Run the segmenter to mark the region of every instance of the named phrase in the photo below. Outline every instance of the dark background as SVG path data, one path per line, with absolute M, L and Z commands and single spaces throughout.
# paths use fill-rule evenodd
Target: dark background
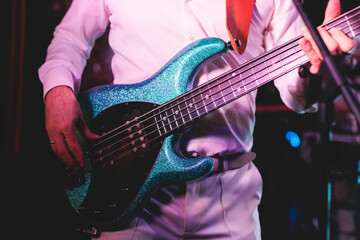
M 42 86 L 38 78 L 37 70 L 44 61 L 47 47 L 51 40 L 54 29 L 70 5 L 71 0 L 40 0 L 34 1 L 12 0 L 3 2 L 2 13 L 3 32 L 1 44 L 4 62 L 1 64 L 3 76 L 1 92 L 1 164 L 1 215 L 2 219 L 1 234 L 8 239 L 22 239 L 26 237 L 37 239 L 88 239 L 72 229 L 82 223 L 66 204 L 57 176 L 57 163 L 48 143 L 48 139 L 44 126 L 44 107 L 42 97 Z M 269 107 L 257 113 L 254 150 L 259 154 L 255 162 L 262 174 L 264 182 L 264 194 L 260 209 L 263 239 L 317 239 L 313 221 L 316 207 L 311 180 L 313 170 L 311 163 L 304 161 L 304 155 L 311 154 L 317 146 L 312 140 L 304 141 L 308 147 L 292 148 L 285 139 L 285 135 L 288 130 L 296 131 L 301 137 L 304 132 L 318 131 L 317 114 L 298 115 L 283 108 L 278 96 L 271 83 L 259 90 L 258 105 Z M 111 82 L 111 73 L 109 73 L 109 56 L 112 52 L 107 49 L 106 39 L 102 38 L 97 42 L 84 75 L 84 83 L 82 88 L 87 89 L 95 84 Z M 318 25 L 322 22 L 326 1 L 322 0 L 313 1 L 305 0 L 305 7 L 314 24 Z M 334 144 L 334 156 L 340 158 L 353 168 L 357 150 L 353 145 L 343 144 Z M 342 1 L 344 11 L 359 5 L 357 0 Z M 334 236 L 339 234 L 340 230 L 335 221 L 334 228 Z M 344 201 L 346 205 L 352 197 L 346 197 Z M 346 207 L 351 210 L 353 204 Z

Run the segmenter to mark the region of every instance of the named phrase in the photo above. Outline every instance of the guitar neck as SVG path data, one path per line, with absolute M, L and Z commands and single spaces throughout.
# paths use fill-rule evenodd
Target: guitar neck
M 154 118 L 157 126 L 159 136 L 166 136 L 172 134 L 178 129 L 211 112 L 241 97 L 265 84 L 290 72 L 309 61 L 307 57 L 298 44 L 299 36 L 263 54 L 248 62 L 225 73 L 211 80 L 160 106 L 152 112 Z M 358 7 L 340 16 L 325 24 L 321 25 L 327 31 L 334 27 L 338 28 L 351 38 L 357 38 L 360 34 L 360 5 Z

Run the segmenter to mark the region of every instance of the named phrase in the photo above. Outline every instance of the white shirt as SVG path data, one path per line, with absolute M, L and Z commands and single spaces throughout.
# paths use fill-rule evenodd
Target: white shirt
M 112 69 L 114 77 L 114 83 L 138 83 L 148 78 L 158 70 L 186 45 L 195 40 L 206 37 L 218 37 L 226 41 L 230 41 L 228 35 L 225 24 L 225 0 L 139 0 L 135 1 L 123 0 L 73 0 L 71 7 L 61 23 L 56 29 L 53 40 L 49 47 L 46 61 L 39 70 L 39 75 L 44 87 L 44 95 L 52 88 L 59 85 L 67 85 L 73 89 L 75 93 L 79 92 L 82 72 L 95 40 L 105 31 L 108 24 L 110 24 L 109 44 L 114 52 L 114 56 L 112 60 Z M 253 12 L 246 51 L 241 56 L 231 52 L 209 64 L 198 74 L 196 81 L 200 84 L 231 68 L 257 56 L 266 51 L 299 35 L 299 29 L 303 24 L 294 7 L 291 0 L 256 0 Z M 187 133 L 184 139 L 187 144 L 187 151 L 205 155 L 224 154 L 241 151 L 249 151 L 253 143 L 252 135 L 255 122 L 255 104 L 256 90 L 201 119 L 191 132 Z M 297 111 L 303 111 L 305 103 L 293 98 L 289 91 L 299 84 L 299 79 L 295 71 L 282 78 L 276 80 L 275 84 L 280 91 L 281 98 L 287 106 Z

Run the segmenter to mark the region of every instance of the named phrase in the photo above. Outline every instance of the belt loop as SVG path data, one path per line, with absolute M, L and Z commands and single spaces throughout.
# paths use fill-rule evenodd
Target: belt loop
M 224 158 L 221 156 L 219 156 L 218 159 L 218 170 L 219 172 L 223 172 L 224 170 Z
M 210 175 L 211 175 L 229 170 L 231 170 L 243 167 L 243 166 L 252 161 L 255 159 L 256 155 L 254 152 L 238 152 L 240 153 L 227 154 L 229 155 L 221 156 L 217 155 L 211 156 L 216 159 L 218 163 L 216 168 L 212 171 Z

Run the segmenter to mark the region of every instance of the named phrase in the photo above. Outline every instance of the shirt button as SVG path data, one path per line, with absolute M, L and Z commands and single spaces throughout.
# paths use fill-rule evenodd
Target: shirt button
M 191 35 L 189 35 L 188 38 L 190 41 L 194 41 L 195 40 L 195 36 Z

